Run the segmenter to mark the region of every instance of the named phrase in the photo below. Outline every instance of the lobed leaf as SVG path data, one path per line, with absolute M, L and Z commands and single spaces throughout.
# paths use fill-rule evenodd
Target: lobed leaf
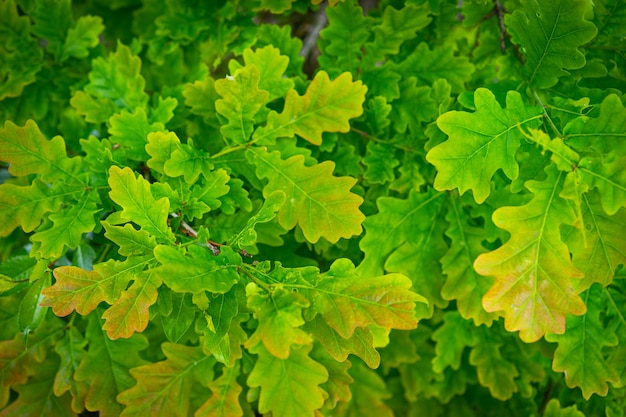
M 77 176 L 81 163 L 81 158 L 67 158 L 64 138 L 56 136 L 50 140 L 46 139 L 35 122 L 29 119 L 22 128 L 18 126 L 9 120 L 5 121 L 4 128 L 0 129 L 0 160 L 10 163 L 9 172 L 15 176 L 26 176 L 32 174 L 40 174 L 43 181 L 50 182 L 56 180 L 62 180 L 68 182 L 72 180 L 80 184 L 84 184 L 83 180 Z
M 473 190 L 475 201 L 482 204 L 491 192 L 491 177 L 501 168 L 508 178 L 513 180 L 518 176 L 519 168 L 515 156 L 523 136 L 518 126 L 536 127 L 542 114 L 541 109 L 524 105 L 520 94 L 511 90 L 507 95 L 507 108 L 501 108 L 492 92 L 481 87 L 475 91 L 474 97 L 476 112 L 472 113 L 451 111 L 440 116 L 437 120 L 438 127 L 449 136 L 448 140 L 434 147 L 427 153 L 426 160 L 437 167 L 437 175 L 433 186 L 439 190 L 451 190 L 457 187 L 462 195 L 467 190 Z
M 226 293 L 239 279 L 237 269 L 241 262 L 241 257 L 228 247 L 222 247 L 221 252 L 217 255 L 212 254 L 208 249 L 195 246 L 191 246 L 187 248 L 188 257 L 183 250 L 159 244 L 154 250 L 154 255 L 162 265 L 152 271 L 169 287 L 176 292 L 188 292 L 194 294 L 206 291 L 217 293 Z
M 78 18 L 74 26 L 68 29 L 67 36 L 64 41 L 62 49 L 61 61 L 71 58 L 86 58 L 89 54 L 89 50 L 97 46 L 100 42 L 99 37 L 105 28 L 103 24 L 102 19 L 98 16 L 85 15 Z
M 82 196 L 73 206 L 50 215 L 49 218 L 50 222 L 39 228 L 37 232 L 30 237 L 33 243 L 32 252 L 38 254 L 40 258 L 59 258 L 64 252 L 66 247 L 74 249 L 81 243 L 84 234 L 94 231 L 96 224 L 94 217 L 101 209 L 99 206 L 100 200 L 99 195 L 93 191 Z
M 200 381 L 211 378 L 214 361 L 210 356 L 204 355 L 200 348 L 174 344 L 166 342 L 161 345 L 166 360 L 132 368 L 130 372 L 137 383 L 117 396 L 118 401 L 126 406 L 120 416 L 145 416 L 164 415 L 176 417 L 188 417 L 190 402 L 180 400 L 189 398 L 193 388 L 198 382 L 195 373 L 203 373 Z
M 145 148 L 148 143 L 148 135 L 153 132 L 158 132 L 164 130 L 164 125 L 158 122 L 152 123 L 148 120 L 148 116 L 144 108 L 140 107 L 131 112 L 124 110 L 118 114 L 114 114 L 109 120 L 109 130 L 110 136 L 109 140 L 113 143 L 119 145 L 124 148 L 126 156 L 130 159 L 137 161 L 143 161 L 147 159 L 148 155 Z
M 251 283 L 246 286 L 246 291 L 248 307 L 254 312 L 259 322 L 256 330 L 245 343 L 246 348 L 253 349 L 262 342 L 265 350 L 280 359 L 288 359 L 293 345 L 308 345 L 312 343 L 312 337 L 300 328 L 305 323 L 302 317 L 302 310 L 309 306 L 309 300 L 297 293 L 293 293 L 287 289 L 277 288 L 271 294 L 264 293 L 255 283 Z
M 562 240 L 559 229 L 561 224 L 573 224 L 575 217 L 572 207 L 558 196 L 564 175 L 556 172 L 554 165 L 547 168 L 548 178 L 543 181 L 528 181 L 525 186 L 535 195 L 527 205 L 516 207 L 501 207 L 494 212 L 493 221 L 499 227 L 512 233 L 510 240 L 496 250 L 478 256 L 474 264 L 476 271 L 482 275 L 495 277 L 496 281 L 483 298 L 483 307 L 490 312 L 503 311 L 506 326 L 507 331 L 520 331 L 520 338 L 527 342 L 536 341 L 547 332 L 559 334 L 565 331 L 565 314 L 579 315 L 585 313 L 585 305 L 575 291 L 573 279 L 582 277 L 582 273 L 572 265 L 567 246 Z
M 140 273 L 153 258 L 149 257 L 132 257 L 123 262 L 112 260 L 102 263 L 96 264 L 93 271 L 87 271 L 81 268 L 73 266 L 64 266 L 54 269 L 53 273 L 56 280 L 55 284 L 43 290 L 44 299 L 41 305 L 51 307 L 56 315 L 65 316 L 74 311 L 82 315 L 90 314 L 102 301 L 112 304 L 117 301 L 130 280 Z
M 581 316 L 568 316 L 565 333 L 560 335 L 556 334 L 547 334 L 545 339 L 551 342 L 556 342 L 558 346 L 554 353 L 553 369 L 558 372 L 564 372 L 567 385 L 572 388 L 577 386 L 581 388 L 584 398 L 588 400 L 592 394 L 606 396 L 609 388 L 608 382 L 616 383 L 620 381 L 619 375 L 608 361 L 603 351 L 605 347 L 617 345 L 618 340 L 614 332 L 604 327 L 600 315 L 604 313 L 606 303 L 602 288 L 598 285 L 594 285 L 583 295 L 587 309 L 587 313 Z
M 131 338 L 114 340 L 109 339 L 101 329 L 103 323 L 100 317 L 103 311 L 99 308 L 94 314 L 90 315 L 85 335 L 89 342 L 89 348 L 87 353 L 83 358 L 74 376 L 77 381 L 85 383 L 88 388 L 85 399 L 85 408 L 90 411 L 98 411 L 101 417 L 120 417 L 124 407 L 114 399 L 122 392 L 130 388 L 134 382 L 129 372 L 131 368 L 143 365 L 145 361 L 137 354 L 148 347 L 148 341 L 143 335 L 135 334 Z
M 255 351 L 258 355 L 257 360 L 247 380 L 248 387 L 260 387 L 259 412 L 264 413 L 272 412 L 273 417 L 314 416 L 314 411 L 322 407 L 324 401 L 323 392 L 319 386 L 328 380 L 328 371 L 320 364 L 309 357 L 311 347 L 306 345 L 298 349 L 294 349 L 286 359 L 279 359 L 266 350 L 259 344 Z
M 578 48 L 593 39 L 597 32 L 595 26 L 584 18 L 587 5 L 584 0 L 557 0 L 549 2 L 539 2 L 535 0 L 523 0 L 520 8 L 505 16 L 505 23 L 511 35 L 513 42 L 521 47 L 526 57 L 526 62 L 522 68 L 522 74 L 531 86 L 542 88 L 549 88 L 556 84 L 559 78 L 570 74 L 565 70 L 578 69 L 585 65 L 585 56 Z
M 113 165 L 109 171 L 109 177 L 108 181 L 111 188 L 109 195 L 113 201 L 122 207 L 120 215 L 122 219 L 136 223 L 153 236 L 162 241 L 169 242 L 174 241 L 174 235 L 168 225 L 167 220 L 169 213 L 169 201 L 166 199 L 155 200 L 151 192 L 149 183 L 140 176 L 136 176 L 131 169 L 127 167 L 122 169 Z
M 84 381 L 80 382 L 75 380 L 74 375 L 80 363 L 85 355 L 85 348 L 87 341 L 82 333 L 75 326 L 71 326 L 64 336 L 55 346 L 55 350 L 61 359 L 58 369 L 54 379 L 53 392 L 57 397 L 61 397 L 64 393 L 69 391 L 72 398 L 71 406 L 73 411 L 77 413 L 84 411 L 84 403 L 85 397 L 88 387 Z
M 224 417 L 241 417 L 244 413 L 240 404 L 239 397 L 242 391 L 242 388 L 237 381 L 237 377 L 240 375 L 239 364 L 229 367 L 224 367 L 222 375 L 210 383 L 209 387 L 212 392 L 211 396 L 194 414 L 195 417 L 205 416 Z
M 426 299 L 410 290 L 412 284 L 410 279 L 400 274 L 391 274 L 375 277 L 367 277 L 361 276 L 356 272 L 353 264 L 345 259 L 339 259 L 332 264 L 329 271 L 322 275 L 316 287 L 315 296 L 315 311 L 320 313 L 326 322 L 343 338 L 350 338 L 358 327 L 365 327 L 374 324 L 388 330 L 395 329 L 414 329 L 417 325 L 417 320 L 415 316 L 415 302 L 427 303 Z
M 109 338 L 114 339 L 131 337 L 136 332 L 141 333 L 147 328 L 150 316 L 149 309 L 157 300 L 157 289 L 162 283 L 150 273 L 145 273 L 135 275 L 133 284 L 123 292 L 117 301 L 103 313 L 102 318 L 106 320 L 103 328 L 106 332 Z
M 322 237 L 334 244 L 342 237 L 347 238 L 361 233 L 361 226 L 364 216 L 358 209 L 363 199 L 349 191 L 357 181 L 348 177 L 333 177 L 332 173 L 334 166 L 334 162 L 326 161 L 310 167 L 304 165 L 304 155 L 295 155 L 286 160 L 282 160 L 279 152 L 268 153 L 262 149 L 250 148 L 247 152 L 247 159 L 255 165 L 258 178 L 268 178 L 268 183 L 262 191 L 267 199 L 273 192 L 279 190 L 286 194 L 286 202 L 278 212 L 278 221 L 285 229 L 291 229 L 297 224 L 301 227 L 305 237 L 309 241 L 315 243 Z
M 472 319 L 476 325 L 485 324 L 489 326 L 498 315 L 486 311 L 482 306 L 483 297 L 491 285 L 490 281 L 486 278 L 479 276 L 474 269 L 473 265 L 478 255 L 485 252 L 482 242 L 487 239 L 487 235 L 483 229 L 469 225 L 468 217 L 460 205 L 459 199 L 452 197 L 450 202 L 446 217 L 449 225 L 445 233 L 450 239 L 450 246 L 445 255 L 441 258 L 442 270 L 447 277 L 441 291 L 442 297 L 448 300 L 456 300 L 457 308 L 462 317 L 468 320 Z
M 130 224 L 126 224 L 122 227 L 112 225 L 106 221 L 102 221 L 101 223 L 106 232 L 105 237 L 116 244 L 119 248 L 118 251 L 120 255 L 127 257 L 135 255 L 148 255 L 152 254 L 154 248 L 157 246 L 156 239 L 143 229 L 137 230 Z
M 82 188 L 67 194 L 61 187 L 50 187 L 39 179 L 35 179 L 30 186 L 18 186 L 7 183 L 0 185 L 0 215 L 4 220 L 0 225 L 0 236 L 8 236 L 16 227 L 21 227 L 24 232 L 28 233 L 33 231 L 41 224 L 45 214 L 55 209 L 64 198 L 72 198 L 72 194 L 83 193 Z
M 236 144 L 246 144 L 252 134 L 255 122 L 254 117 L 269 100 L 270 95 L 268 91 L 259 88 L 260 74 L 256 65 L 246 65 L 244 68 L 238 69 L 230 76 L 215 82 L 215 90 L 222 98 L 215 102 L 215 109 L 228 120 L 228 124 L 222 126 L 220 130 L 223 136 L 230 142 Z
M 361 115 L 363 111 L 362 107 L 367 89 L 360 80 L 353 83 L 351 73 L 344 73 L 331 82 L 326 72 L 320 70 L 309 85 L 304 96 L 299 96 L 297 92 L 293 89 L 288 92 L 285 101 L 283 112 L 279 114 L 274 111 L 268 115 L 266 126 L 257 130 L 253 138 L 254 142 L 269 137 L 291 137 L 296 134 L 315 145 L 322 144 L 322 132 L 348 132 L 350 128 L 349 120 Z

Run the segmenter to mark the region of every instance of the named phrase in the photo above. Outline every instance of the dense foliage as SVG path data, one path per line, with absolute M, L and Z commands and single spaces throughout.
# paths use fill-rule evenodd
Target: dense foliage
M 423 416 L 623 416 L 626 405 L 626 116 L 626 4 L 621 0 L 389 0 L 371 1 L 235 0 L 0 0 L 0 237 L 0 416 L 69 416 L 96 412 L 102 416 Z

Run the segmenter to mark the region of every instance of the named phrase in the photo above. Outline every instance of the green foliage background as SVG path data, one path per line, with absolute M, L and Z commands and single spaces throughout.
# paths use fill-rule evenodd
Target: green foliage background
M 92 411 L 104 416 L 423 416 L 623 416 L 626 405 L 626 169 L 625 51 L 626 5 L 622 0 L 384 0 L 367 2 L 283 0 L 194 1 L 172 0 L 0 0 L 0 175 L 0 416 L 85 415 Z

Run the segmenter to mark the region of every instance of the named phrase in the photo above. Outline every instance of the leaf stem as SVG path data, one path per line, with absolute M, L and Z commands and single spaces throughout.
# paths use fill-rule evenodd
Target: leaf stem
M 556 126 L 548 114 L 546 110 L 547 106 L 543 103 L 536 90 L 532 88 L 532 92 L 535 99 L 538 102 L 542 109 L 544 116 L 551 128 L 554 132 L 559 138 L 563 139 L 563 135 L 562 134 Z
M 262 281 L 245 269 L 250 268 L 245 264 L 244 263 L 241 267 L 237 267 L 239 271 L 244 273 L 249 279 L 267 291 L 267 292 L 271 293 L 273 292 L 270 286 L 270 284 L 268 284 Z

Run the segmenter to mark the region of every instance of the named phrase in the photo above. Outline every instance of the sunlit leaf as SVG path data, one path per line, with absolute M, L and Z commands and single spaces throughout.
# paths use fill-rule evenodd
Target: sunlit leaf
M 109 183 L 111 190 L 109 194 L 112 200 L 121 206 L 123 209 L 119 215 L 127 221 L 131 221 L 137 224 L 152 235 L 164 241 L 173 241 L 173 234 L 167 223 L 167 219 L 169 214 L 169 201 L 165 199 L 156 200 L 153 196 L 151 192 L 149 183 L 140 176 L 136 176 L 134 172 L 128 168 L 121 169 L 113 165 L 109 171 Z
M 306 238 L 311 242 L 317 242 L 321 236 L 332 243 L 337 242 L 341 237 L 348 238 L 361 232 L 361 224 L 365 216 L 358 210 L 363 198 L 349 191 L 357 180 L 347 177 L 332 177 L 334 165 L 330 160 L 310 167 L 304 166 L 304 158 L 301 154 L 283 160 L 278 152 L 267 153 L 266 151 L 250 148 L 247 154 L 249 160 L 255 164 L 259 178 L 267 178 L 268 182 L 263 191 L 266 198 L 278 189 L 286 194 L 286 201 L 278 213 L 278 221 L 285 229 L 292 229 L 297 223 L 301 228 Z
M 253 139 L 257 141 L 266 137 L 291 137 L 295 134 L 316 145 L 322 144 L 322 132 L 348 132 L 350 128 L 349 120 L 356 117 L 360 116 L 363 111 L 362 107 L 367 89 L 360 80 L 353 83 L 351 73 L 344 73 L 332 81 L 326 72 L 320 70 L 308 87 L 305 95 L 301 96 L 293 89 L 288 92 L 285 101 L 285 105 L 282 113 L 271 112 L 268 116 L 267 125 L 256 132 Z
M 174 291 L 181 292 L 197 293 L 203 291 L 208 291 L 218 293 L 225 293 L 238 281 L 237 266 L 242 263 L 240 256 L 227 247 L 223 247 L 219 255 L 214 255 L 209 249 L 191 245 L 187 250 L 188 257 L 184 251 L 169 246 L 159 245 L 154 250 L 155 257 L 162 265 L 153 271 L 158 277 Z
M 461 194 L 468 190 L 473 190 L 475 201 L 482 204 L 489 195 L 491 190 L 491 179 L 497 170 L 502 169 L 509 179 L 515 179 L 520 171 L 515 155 L 523 136 L 518 126 L 537 127 L 541 113 L 539 108 L 525 105 L 519 92 L 510 91 L 507 95 L 507 105 L 505 109 L 501 107 L 490 90 L 478 88 L 473 96 L 477 111 L 473 113 L 454 111 L 447 112 L 437 119 L 437 126 L 449 136 L 448 140 L 430 150 L 427 155 L 427 160 L 436 166 L 438 170 L 434 185 L 437 190 L 449 190 L 457 188 Z
M 309 357 L 311 346 L 304 346 L 293 350 L 287 359 L 279 359 L 266 350 L 259 344 L 255 351 L 258 355 L 256 363 L 247 380 L 248 387 L 261 387 L 259 406 L 259 412 L 263 413 L 272 412 L 274 417 L 313 416 L 315 410 L 321 408 L 324 402 L 323 392 L 319 386 L 328 380 L 328 371 L 321 365 Z
M 535 195 L 527 205 L 516 207 L 502 207 L 495 211 L 493 218 L 495 224 L 511 233 L 511 239 L 495 251 L 479 255 L 474 264 L 476 271 L 482 275 L 495 277 L 496 281 L 483 298 L 483 307 L 490 312 L 503 312 L 506 328 L 510 331 L 520 331 L 520 337 L 527 342 L 536 341 L 547 332 L 562 334 L 565 330 L 565 314 L 579 315 L 585 313 L 585 305 L 574 290 L 573 278 L 581 278 L 582 274 L 572 263 L 567 246 L 562 241 L 559 228 L 561 224 L 573 224 L 575 217 L 572 207 L 558 195 L 562 185 L 563 174 L 549 168 L 547 180 L 541 181 L 528 181 L 525 186 Z
M 238 364 L 232 367 L 225 367 L 221 376 L 208 385 L 212 393 L 211 397 L 198 409 L 194 415 L 196 417 L 208 416 L 221 417 L 239 417 L 244 414 L 239 401 L 239 396 L 242 392 L 242 388 L 236 380 L 240 373 Z
M 82 315 L 86 315 L 93 311 L 102 301 L 112 304 L 117 301 L 130 280 L 140 273 L 153 258 L 149 257 L 132 257 L 123 262 L 112 260 L 102 263 L 96 264 L 93 271 L 89 271 L 73 266 L 66 266 L 57 268 L 53 271 L 56 282 L 50 287 L 46 288 L 43 292 L 45 298 L 42 305 L 51 307 L 58 316 L 66 316 L 74 310 Z
M 126 338 L 131 336 L 136 332 L 143 332 L 148 325 L 149 319 L 149 307 L 155 303 L 157 299 L 157 288 L 161 284 L 159 280 L 149 273 L 135 275 L 133 284 L 121 294 L 120 298 L 109 308 L 105 311 L 102 317 L 105 321 L 103 328 L 111 339 Z

